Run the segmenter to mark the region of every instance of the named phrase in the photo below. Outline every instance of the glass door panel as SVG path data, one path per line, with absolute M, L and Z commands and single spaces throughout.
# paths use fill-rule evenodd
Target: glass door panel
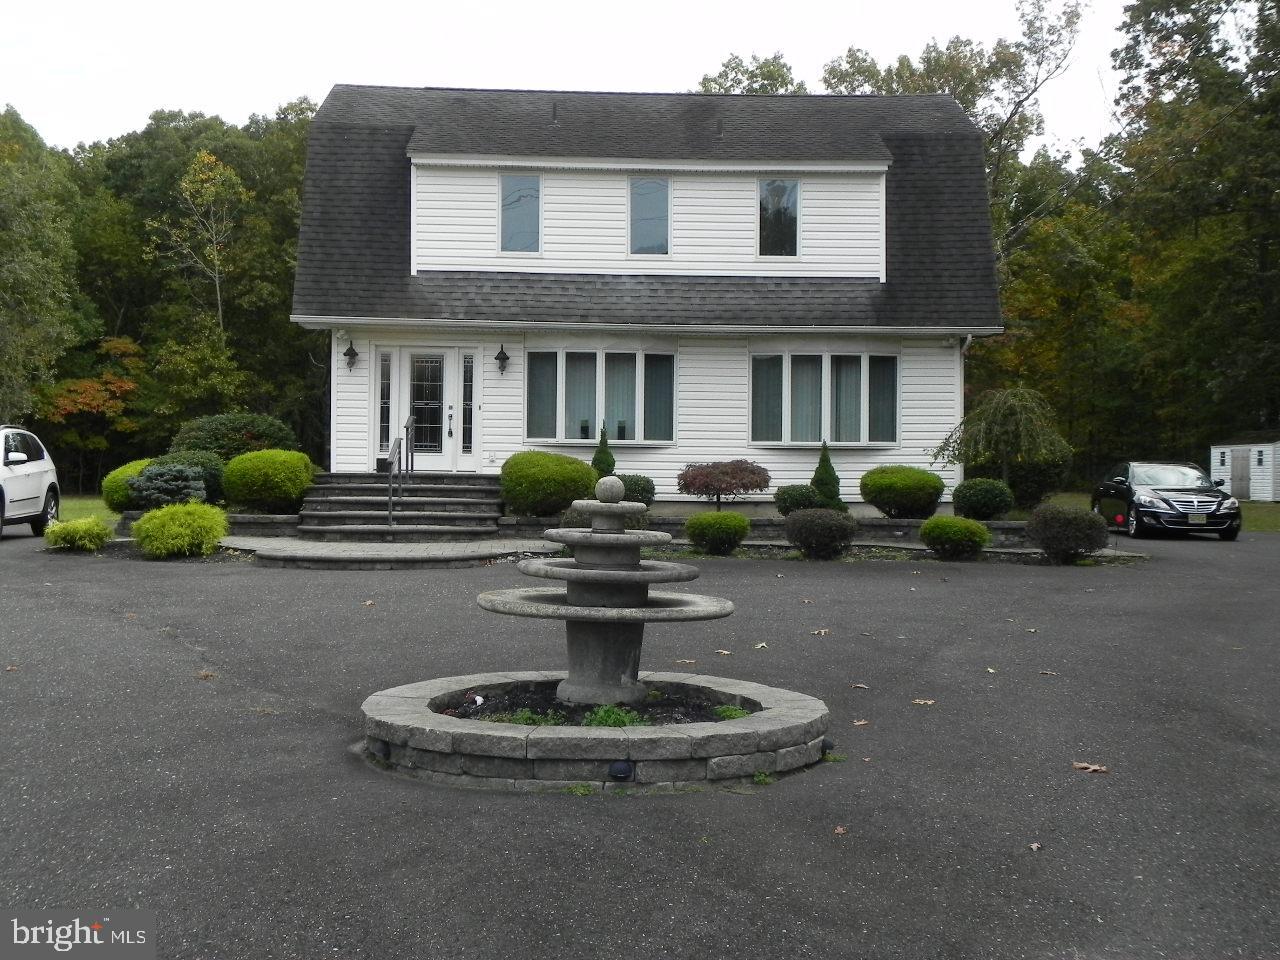
M 414 419 L 413 430 L 413 447 L 415 455 L 429 455 L 444 453 L 444 356 L 433 354 L 414 354 L 410 360 L 410 411 Z

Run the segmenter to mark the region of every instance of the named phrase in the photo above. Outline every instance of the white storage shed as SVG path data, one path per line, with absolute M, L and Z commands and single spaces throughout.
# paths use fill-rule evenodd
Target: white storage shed
M 1233 440 L 1211 446 L 1210 459 L 1211 478 L 1223 480 L 1227 491 L 1240 500 L 1280 502 L 1280 474 L 1275 465 L 1280 452 L 1280 430 L 1242 434 Z

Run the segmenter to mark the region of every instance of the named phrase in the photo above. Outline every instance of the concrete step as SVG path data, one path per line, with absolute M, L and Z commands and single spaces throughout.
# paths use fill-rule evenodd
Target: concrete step
M 297 537 L 303 540 L 337 542 L 428 542 L 493 539 L 498 537 L 497 526 L 458 526 L 415 524 L 398 524 L 391 526 L 384 524 L 366 524 L 360 525 L 326 526 L 298 526 Z
M 395 491 L 405 496 L 481 498 L 497 499 L 499 488 L 472 484 L 422 483 L 415 481 L 396 486 Z M 385 479 L 381 482 L 350 482 L 313 485 L 307 492 L 307 497 L 348 496 L 380 496 L 385 500 L 389 488 Z
M 417 483 L 459 485 L 498 488 L 501 479 L 495 474 L 478 474 L 439 472 L 423 472 L 415 471 L 404 475 L 406 479 Z M 385 487 L 388 474 L 382 473 L 364 472 L 366 473 L 323 473 L 315 475 L 314 482 L 318 486 L 341 485 L 351 483 L 376 483 Z
M 449 497 L 398 497 L 393 500 L 395 511 L 408 513 L 418 511 L 501 513 L 501 501 L 495 498 Z M 321 496 L 307 495 L 302 506 L 305 512 L 321 512 L 363 510 L 386 512 L 387 496 Z
M 394 511 L 395 526 L 406 524 L 448 526 L 479 526 L 492 525 L 496 530 L 496 522 L 501 514 L 497 512 L 462 512 L 415 510 L 398 510 Z M 384 524 L 387 520 L 387 510 L 326 510 L 316 511 L 305 508 L 299 513 L 300 527 Z

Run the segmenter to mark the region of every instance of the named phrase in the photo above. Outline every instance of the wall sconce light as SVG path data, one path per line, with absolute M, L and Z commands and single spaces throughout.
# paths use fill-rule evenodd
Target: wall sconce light
M 510 358 L 506 352 L 503 345 L 500 345 L 500 348 L 495 357 L 500 374 L 504 374 Z
M 346 363 L 348 370 L 353 370 L 359 356 L 358 351 L 354 348 L 353 341 L 349 340 L 348 347 L 342 354 L 346 359 Z

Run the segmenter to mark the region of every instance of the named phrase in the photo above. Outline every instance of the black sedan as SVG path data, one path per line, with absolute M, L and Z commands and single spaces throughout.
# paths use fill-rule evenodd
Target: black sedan
M 1242 521 L 1239 501 L 1220 490 L 1223 481 L 1212 481 L 1200 467 L 1189 463 L 1126 462 L 1116 465 L 1097 486 L 1091 501 L 1092 510 L 1105 518 L 1110 525 L 1124 528 L 1132 538 L 1159 530 L 1190 532 L 1215 532 L 1222 540 L 1235 540 L 1241 529 Z

